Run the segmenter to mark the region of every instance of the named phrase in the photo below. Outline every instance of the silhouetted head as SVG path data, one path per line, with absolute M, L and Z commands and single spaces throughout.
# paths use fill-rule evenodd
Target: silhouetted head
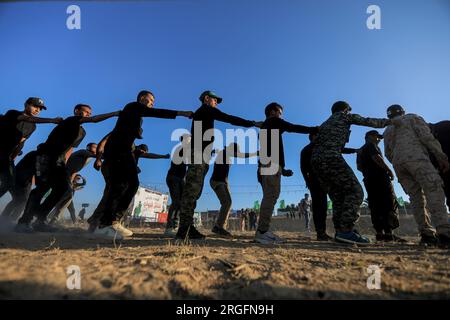
M 338 101 L 333 104 L 331 109 L 332 113 L 333 114 L 339 112 L 347 112 L 345 113 L 351 112 L 352 108 L 351 107 L 347 102 L 343 101 Z
M 405 114 L 405 111 L 402 106 L 398 104 L 396 104 L 389 106 L 387 109 L 387 117 L 390 119 L 392 119 L 396 117 L 401 116 Z

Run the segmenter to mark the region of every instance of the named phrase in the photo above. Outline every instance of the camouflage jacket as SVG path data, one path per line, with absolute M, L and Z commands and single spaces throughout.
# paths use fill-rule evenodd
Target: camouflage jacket
M 406 115 L 393 119 L 393 124 L 388 126 L 384 133 L 384 145 L 386 158 L 393 164 L 399 164 L 410 161 L 430 160 L 430 154 L 434 156 L 437 159 L 447 159 L 447 156 L 443 152 L 440 144 L 432 134 L 430 128 L 423 118 L 415 114 L 406 114 Z
M 325 155 L 341 155 L 343 149 L 345 145 L 349 140 L 351 130 L 350 129 L 351 125 L 357 125 L 378 128 L 384 128 L 391 122 L 387 119 L 373 118 L 368 118 L 355 114 L 340 112 L 338 112 L 333 114 L 320 126 L 318 135 L 315 141 L 315 145 L 313 149 L 313 157 L 320 154 Z

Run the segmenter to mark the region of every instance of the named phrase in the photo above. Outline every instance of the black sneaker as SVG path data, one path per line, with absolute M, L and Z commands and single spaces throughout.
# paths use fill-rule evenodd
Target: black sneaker
M 32 227 L 25 223 L 19 223 L 15 226 L 14 230 L 15 232 L 20 233 L 34 233 L 34 231 Z
M 384 241 L 389 242 L 405 243 L 408 241 L 404 239 L 393 234 L 385 234 L 384 237 Z
M 58 231 L 59 229 L 50 225 L 49 225 L 42 221 L 36 221 L 33 225 L 33 230 L 39 232 L 53 233 Z
M 376 236 L 376 241 L 381 241 L 379 242 L 384 241 L 386 240 L 385 235 L 381 233 L 377 233 Z
M 439 234 L 438 236 L 439 246 L 445 248 L 449 248 L 450 246 L 450 237 L 449 237 L 445 235 Z
M 320 232 L 322 233 L 317 233 L 317 241 L 330 241 L 334 239 L 326 233 L 324 232 Z
M 193 225 L 191 225 L 187 227 L 179 227 L 176 235 L 176 239 L 185 240 L 185 239 L 194 240 L 201 240 L 205 239 L 205 235 L 201 234 Z
M 211 231 L 216 234 L 224 237 L 231 238 L 232 238 L 232 234 L 223 228 L 222 228 L 218 226 L 214 226 Z
M 422 234 L 421 237 L 420 244 L 423 245 L 428 245 L 435 246 L 437 245 L 439 241 L 437 237 L 434 234 L 433 236 Z

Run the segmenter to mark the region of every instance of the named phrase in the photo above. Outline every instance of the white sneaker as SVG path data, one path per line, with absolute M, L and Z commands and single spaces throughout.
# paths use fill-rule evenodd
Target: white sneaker
M 117 222 L 115 223 L 113 223 L 112 228 L 116 230 L 118 232 L 123 236 L 125 237 L 129 237 L 133 236 L 133 232 L 129 229 L 128 229 L 121 224 L 122 223 Z
M 260 233 L 259 229 L 258 231 L 257 229 L 255 236 L 255 241 L 262 244 L 280 244 L 288 242 L 286 240 L 281 238 L 270 231 L 268 231 L 264 233 Z
M 177 230 L 174 228 L 166 228 L 164 232 L 165 237 L 166 236 L 175 237 L 176 233 L 177 235 Z
M 101 228 L 99 227 L 98 226 L 94 232 L 94 234 L 102 237 L 106 239 L 117 240 L 123 240 L 123 235 L 111 226 Z

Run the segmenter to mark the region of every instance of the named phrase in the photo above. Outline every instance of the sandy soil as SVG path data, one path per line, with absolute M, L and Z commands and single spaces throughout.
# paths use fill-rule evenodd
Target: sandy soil
M 252 242 L 252 232 L 235 232 L 236 239 L 221 239 L 204 230 L 210 237 L 205 241 L 182 244 L 162 235 L 163 229 L 136 228 L 134 237 L 119 243 L 97 239 L 86 233 L 82 226 L 68 228 L 65 232 L 50 234 L 39 233 L 31 235 L 25 235 L 4 231 L 0 233 L 0 299 L 368 299 L 450 299 L 449 249 L 428 248 L 417 245 L 417 237 L 412 235 L 407 238 L 412 242 L 403 245 L 393 244 L 375 244 L 365 247 L 348 246 L 332 242 L 325 243 L 315 241 L 313 234 L 291 230 L 302 230 L 301 222 L 294 220 L 279 219 L 274 221 L 274 229 L 283 230 L 278 233 L 290 241 L 282 246 L 264 246 Z M 368 290 L 366 283 L 368 276 L 367 269 L 369 265 L 378 265 L 381 269 L 381 290 Z M 79 266 L 81 274 L 81 290 L 69 290 L 66 285 L 67 268 L 72 265 Z M 413 228 L 403 221 L 404 230 Z

